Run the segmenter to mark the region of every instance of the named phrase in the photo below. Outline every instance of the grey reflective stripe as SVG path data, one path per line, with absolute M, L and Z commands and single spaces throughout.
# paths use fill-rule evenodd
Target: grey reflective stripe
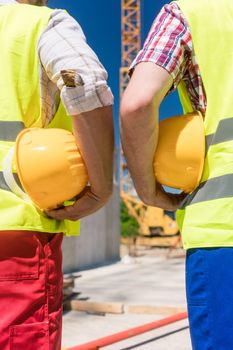
M 211 135 L 207 135 L 205 139 L 205 155 L 206 155 L 208 151 L 210 146 L 212 145 L 212 141 L 214 136 L 214 134 L 209 134 Z
M 7 191 L 11 191 L 7 184 L 6 183 L 4 178 L 3 173 L 4 172 L 0 171 L 0 189 L 6 190 Z M 16 181 L 21 188 L 22 188 L 20 181 L 17 174 L 13 174 Z
M 206 154 L 210 146 L 224 142 L 228 141 L 233 140 L 233 118 L 228 118 L 226 119 L 222 119 L 219 123 L 216 132 L 213 134 L 211 134 L 206 136 Z
M 226 198 L 233 197 L 233 174 L 228 174 L 222 176 L 210 179 L 200 184 L 198 188 L 191 194 L 186 197 L 182 203 L 180 209 L 184 209 L 186 206 L 201 202 L 222 198 Z M 216 133 L 212 134 L 206 136 L 206 154 L 210 146 L 229 141 L 233 141 L 233 118 L 228 118 L 220 121 L 217 128 Z
M 208 181 L 201 183 L 197 189 L 191 194 L 186 197 L 182 203 L 180 209 L 183 209 L 189 205 L 212 200 L 223 198 L 226 198 L 233 197 L 233 174 L 227 174 L 225 175 L 210 179 Z
M 0 172 L 0 188 L 4 190 L 10 191 L 10 190 L 5 181 L 3 174 L 3 172 Z
M 16 138 L 19 132 L 23 130 L 25 127 L 23 123 L 22 122 L 10 121 L 0 121 L 0 140 L 5 141 L 15 141 Z

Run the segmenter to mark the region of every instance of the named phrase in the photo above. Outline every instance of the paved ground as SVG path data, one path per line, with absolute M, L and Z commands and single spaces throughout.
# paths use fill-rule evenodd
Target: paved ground
M 118 315 L 96 315 L 73 311 L 64 314 L 63 337 L 63 346 L 67 348 L 140 325 L 160 319 L 168 316 L 166 307 L 174 308 L 174 313 L 179 308 L 186 308 L 184 288 L 184 258 L 178 256 L 167 258 L 165 251 L 156 249 L 148 251 L 140 251 L 137 258 L 131 258 L 124 256 L 121 262 L 109 266 L 81 272 L 82 277 L 76 280 L 76 290 L 81 293 L 79 297 L 90 301 L 110 303 L 115 302 L 123 303 L 124 307 L 125 313 Z M 145 334 L 104 348 L 106 350 L 126 350 L 130 349 L 153 350 L 191 350 L 187 320 L 183 320 L 168 326 L 149 332 Z M 136 314 L 129 311 L 131 306 L 147 306 L 146 313 Z M 164 308 L 153 314 L 148 314 L 149 307 L 162 307 Z

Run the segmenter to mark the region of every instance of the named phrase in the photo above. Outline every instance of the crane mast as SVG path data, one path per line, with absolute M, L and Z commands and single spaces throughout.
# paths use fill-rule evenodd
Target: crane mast
M 135 58 L 141 47 L 141 0 L 121 0 L 121 58 L 120 81 L 120 95 L 121 97 L 127 85 L 129 80 L 128 73 L 128 69 L 134 58 Z M 121 151 L 121 179 L 120 183 L 121 193 L 126 193 L 131 196 L 137 198 L 136 192 L 126 164 L 126 162 L 122 150 Z
M 121 93 L 123 92 L 128 82 L 128 69 L 133 60 L 136 56 L 141 47 L 141 15 L 140 0 L 121 0 L 121 58 L 120 85 Z

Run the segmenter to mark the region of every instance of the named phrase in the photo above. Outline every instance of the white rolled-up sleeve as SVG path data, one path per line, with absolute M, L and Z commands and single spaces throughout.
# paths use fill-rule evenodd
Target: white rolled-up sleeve
M 95 53 L 88 45 L 82 29 L 75 19 L 66 12 L 62 10 L 54 10 L 47 27 L 42 34 L 38 43 L 38 51 L 40 62 L 50 80 L 57 86 L 60 91 L 60 97 L 69 115 L 75 115 L 101 107 L 113 104 L 113 96 L 110 88 L 107 83 L 108 76 L 106 71 Z

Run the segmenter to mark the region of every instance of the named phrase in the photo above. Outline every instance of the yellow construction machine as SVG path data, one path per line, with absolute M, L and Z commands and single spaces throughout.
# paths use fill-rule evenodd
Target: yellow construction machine
M 128 210 L 129 215 L 130 215 L 136 219 L 139 225 L 138 236 L 136 240 L 137 244 L 141 245 L 150 246 L 156 246 L 173 247 L 179 245 L 180 240 L 179 237 L 179 232 L 177 224 L 175 220 L 164 212 L 164 210 L 159 208 L 147 206 L 142 203 L 138 198 L 131 195 L 122 191 L 121 192 L 121 197 Z

